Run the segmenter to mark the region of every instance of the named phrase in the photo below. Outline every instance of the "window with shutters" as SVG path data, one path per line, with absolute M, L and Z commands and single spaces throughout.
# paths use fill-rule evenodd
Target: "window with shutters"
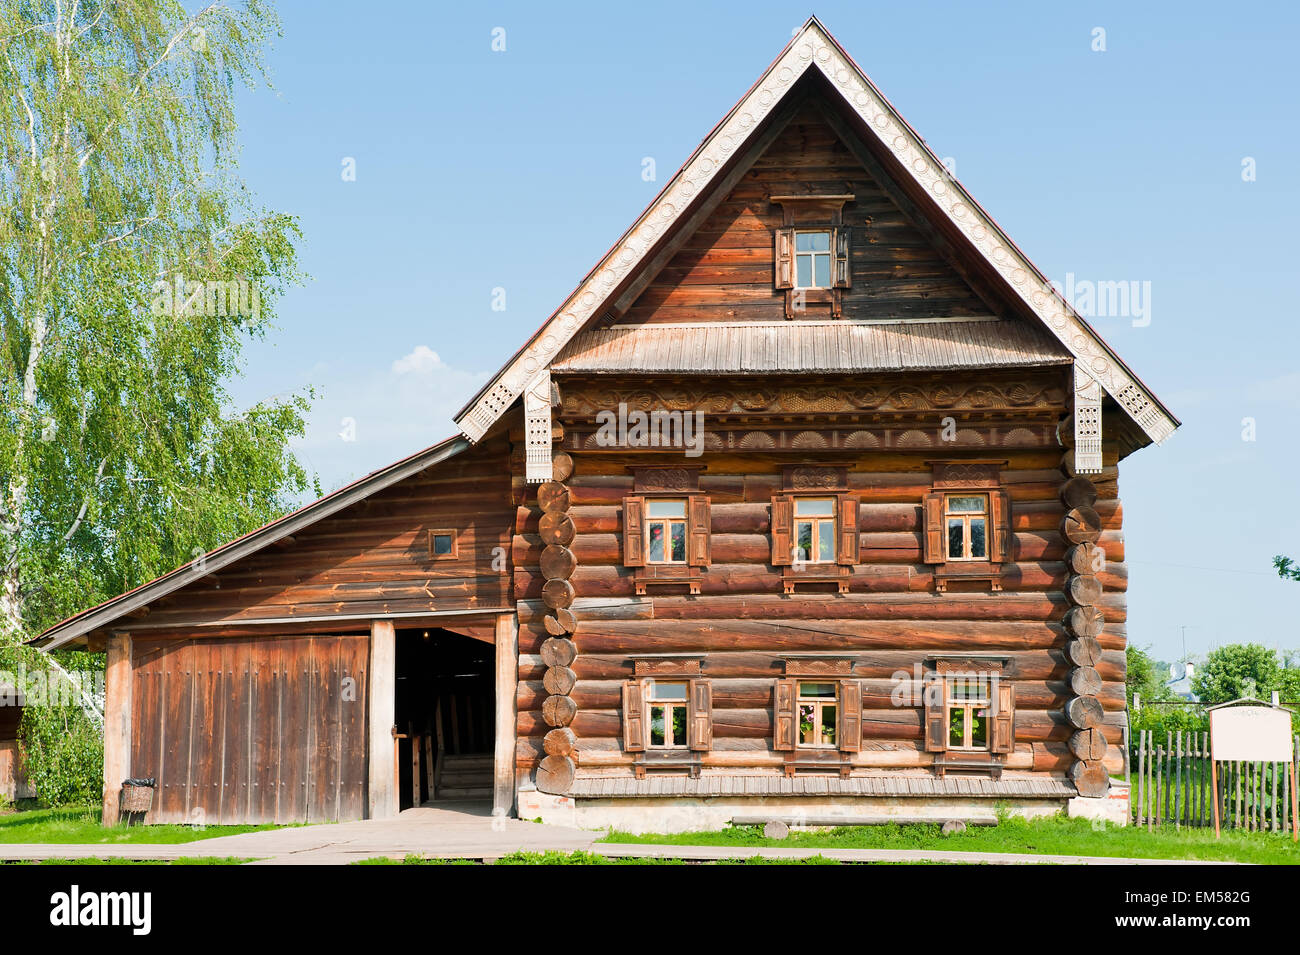
M 687 517 L 688 502 L 684 499 L 672 500 L 652 500 L 646 500 L 645 536 L 646 548 L 646 562 L 650 564 L 687 563 L 687 542 L 688 538 Z
M 794 560 L 807 563 L 836 563 L 836 499 L 831 497 L 819 498 L 795 498 L 794 503 Z
M 842 204 L 853 199 L 851 195 L 772 197 L 785 206 L 784 227 L 774 231 L 774 289 L 785 291 L 785 316 L 790 319 L 824 317 L 827 313 L 834 318 L 842 318 L 844 289 L 852 288 L 851 245 L 851 229 L 843 225 Z
M 988 496 L 983 494 L 944 494 L 946 556 L 948 560 L 988 560 Z
M 785 592 L 789 594 L 798 583 L 835 584 L 839 593 L 847 593 L 853 568 L 859 561 L 859 502 L 857 497 L 845 493 L 823 494 L 814 495 L 778 495 L 773 499 L 771 517 L 772 565 L 787 568 L 782 576 Z
M 652 749 L 686 749 L 688 745 L 689 719 L 689 687 L 687 682 L 647 680 L 645 686 L 645 704 L 648 711 L 648 746 Z
M 939 660 L 936 671 L 924 687 L 924 714 L 926 750 L 935 754 L 953 754 L 953 758 L 961 759 L 961 754 L 1008 754 L 1014 750 L 1015 725 L 1014 718 L 1014 683 L 1003 678 L 1001 663 Z M 941 758 L 936 755 L 936 766 Z
M 837 737 L 839 701 L 838 683 L 832 682 L 799 681 L 798 686 L 798 743 L 800 747 L 837 748 Z

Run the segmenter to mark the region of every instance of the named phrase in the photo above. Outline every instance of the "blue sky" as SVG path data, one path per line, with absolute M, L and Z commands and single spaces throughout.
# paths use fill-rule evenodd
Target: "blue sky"
M 1052 279 L 1150 282 L 1150 323 L 1099 317 L 1099 331 L 1185 423 L 1172 440 L 1126 459 L 1120 473 L 1130 577 L 1130 639 L 1169 659 L 1181 654 L 1181 626 L 1192 654 L 1237 640 L 1300 649 L 1295 617 L 1300 585 L 1277 580 L 1268 563 L 1275 552 L 1300 557 L 1300 509 L 1289 502 L 1297 487 L 1300 387 L 1295 302 L 1300 151 L 1294 41 L 1300 16 L 1292 5 L 1126 4 L 823 3 L 807 10 L 787 3 L 525 4 L 385 3 L 383 13 L 351 4 L 281 0 L 284 33 L 269 57 L 276 90 L 241 94 L 242 174 L 265 206 L 300 216 L 308 282 L 282 300 L 277 328 L 247 352 L 246 375 L 233 388 L 241 405 L 315 386 L 318 396 L 300 453 L 328 490 L 453 433 L 452 415 L 565 297 L 810 15 L 815 13 L 940 156 L 954 158 L 957 177 Z M 642 180 L 643 158 L 654 158 L 659 181 Z M 495 28 L 505 30 L 505 51 L 491 50 Z M 491 309 L 496 288 L 505 289 L 505 311 Z M 347 158 L 355 160 L 355 182 L 341 176 Z M 1254 159 L 1255 181 L 1242 179 L 1245 159 Z M 1254 419 L 1254 440 L 1242 440 L 1245 418 Z M 1097 27 L 1105 31 L 1105 51 L 1093 50 Z

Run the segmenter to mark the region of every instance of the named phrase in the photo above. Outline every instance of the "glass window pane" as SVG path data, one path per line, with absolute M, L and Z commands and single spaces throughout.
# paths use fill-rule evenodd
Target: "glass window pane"
M 973 711 L 971 717 L 971 746 L 983 747 L 987 745 L 987 709 L 981 708 Z
M 836 706 L 832 704 L 824 704 L 821 709 L 821 742 L 827 744 L 834 744 L 836 740 Z
M 949 746 L 964 746 L 965 718 L 965 710 L 961 708 L 952 708 L 949 713 Z
M 986 538 L 986 526 L 984 518 L 972 518 L 970 521 L 971 557 L 987 557 Z
M 812 744 L 816 742 L 815 708 L 814 704 L 799 704 L 800 740 L 801 744 Z
M 686 559 L 686 533 L 685 524 L 681 522 L 674 522 L 671 526 L 671 560 L 683 563 Z
M 672 711 L 672 744 L 683 746 L 687 744 L 687 711 L 685 706 L 673 706 Z
M 797 532 L 796 545 L 798 549 L 798 557 L 802 560 L 810 560 L 812 553 L 812 522 L 808 521 L 802 521 L 797 523 L 796 533 Z
M 832 683 L 807 682 L 799 684 L 799 693 L 801 697 L 808 698 L 834 698 L 836 695 L 836 686 Z
M 796 256 L 796 286 L 803 288 L 807 288 L 812 286 L 812 265 L 811 256 Z
M 834 498 L 798 498 L 795 502 L 796 514 L 801 517 L 834 517 Z
M 649 698 L 656 701 L 673 700 L 687 700 L 687 684 L 683 683 L 662 682 L 654 681 L 648 684 Z
M 963 523 L 962 519 L 948 519 L 948 558 L 964 558 L 964 546 Z
M 452 535 L 434 534 L 434 555 L 449 555 L 452 551 Z
M 653 561 L 664 561 L 664 524 L 660 523 L 653 523 L 648 526 L 649 541 L 648 560 Z
M 682 500 L 652 500 L 647 502 L 647 517 L 673 517 L 684 518 L 686 514 L 686 502 Z
M 829 232 L 800 232 L 796 234 L 796 250 L 802 252 L 808 251 L 821 252 L 829 252 L 830 237 Z
M 651 706 L 650 711 L 650 744 L 656 746 L 662 746 L 665 742 L 665 706 Z
M 830 275 L 830 257 L 827 255 L 819 255 L 815 257 L 815 267 L 814 271 L 815 285 L 820 288 L 829 288 L 831 284 Z
M 986 510 L 985 497 L 981 495 L 971 496 L 954 496 L 947 497 L 948 512 L 953 513 L 982 513 Z
M 818 524 L 818 560 L 834 562 L 835 558 L 835 539 L 834 522 L 830 520 L 820 520 Z

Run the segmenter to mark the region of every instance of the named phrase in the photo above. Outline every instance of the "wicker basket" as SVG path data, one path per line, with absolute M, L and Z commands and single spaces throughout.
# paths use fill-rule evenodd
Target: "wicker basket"
M 121 798 L 121 811 L 129 813 L 147 813 L 151 808 L 155 790 L 153 780 L 128 780 L 123 784 Z

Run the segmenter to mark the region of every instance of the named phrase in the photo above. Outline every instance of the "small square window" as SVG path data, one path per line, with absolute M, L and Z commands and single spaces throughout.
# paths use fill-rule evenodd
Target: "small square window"
M 795 233 L 795 288 L 831 288 L 831 236 L 829 231 L 803 231 Z
M 946 554 L 948 561 L 988 560 L 987 530 L 988 526 L 988 496 L 983 494 L 950 494 L 944 496 L 946 541 Z
M 457 531 L 450 529 L 429 530 L 428 546 L 430 560 L 449 560 L 457 558 Z
M 800 562 L 819 563 L 832 563 L 836 561 L 835 510 L 836 502 L 834 498 L 797 498 L 794 503 L 794 525 L 796 557 Z
M 659 749 L 682 749 L 687 747 L 688 717 L 688 685 L 684 682 L 663 682 L 650 680 L 645 683 L 646 702 L 649 712 L 649 747 Z

